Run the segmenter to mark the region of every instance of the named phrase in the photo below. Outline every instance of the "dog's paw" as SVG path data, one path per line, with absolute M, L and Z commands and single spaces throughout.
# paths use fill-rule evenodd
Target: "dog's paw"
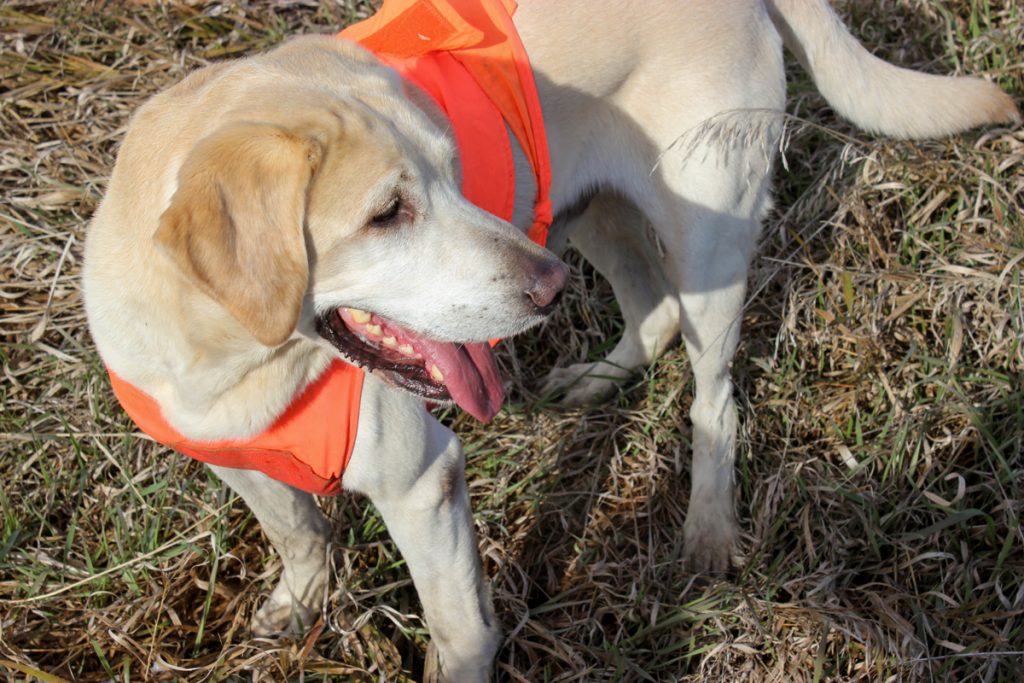
M 493 653 L 484 658 L 485 663 L 473 663 L 460 666 L 444 662 L 437 645 L 432 641 L 428 646 L 425 659 L 423 678 L 424 683 L 486 683 L 491 680 Z
M 316 613 L 312 610 L 296 603 L 284 604 L 276 604 L 272 599 L 268 599 L 264 605 L 254 615 L 250 625 L 252 634 L 257 637 L 274 637 L 299 636 L 312 626 Z
M 695 514 L 692 509 L 684 524 L 684 564 L 689 571 L 696 574 L 711 574 L 722 573 L 742 563 L 738 545 L 738 527 L 732 510 L 718 514 Z
M 562 368 L 555 368 L 550 371 L 542 387 L 542 394 L 547 395 L 564 394 L 558 403 L 566 407 L 580 407 L 600 403 L 614 394 L 624 377 L 624 372 L 610 365 L 599 363 L 581 363 Z
M 280 637 L 301 635 L 312 626 L 317 616 L 317 611 L 314 606 L 305 605 L 293 598 L 289 589 L 282 580 L 253 617 L 249 627 L 255 637 Z
M 464 631 L 457 640 L 441 637 L 432 630 L 432 638 L 428 646 L 425 657 L 423 679 L 424 683 L 486 683 L 492 680 L 495 656 L 501 644 L 502 638 L 500 629 L 493 625 L 482 628 L 478 628 Z

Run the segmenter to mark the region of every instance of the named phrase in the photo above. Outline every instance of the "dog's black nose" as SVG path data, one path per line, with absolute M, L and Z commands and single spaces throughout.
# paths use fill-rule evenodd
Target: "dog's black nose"
M 524 292 L 541 314 L 548 314 L 559 301 L 568 278 L 568 267 L 560 261 L 556 260 L 545 263 L 540 267 L 534 276 L 529 288 Z

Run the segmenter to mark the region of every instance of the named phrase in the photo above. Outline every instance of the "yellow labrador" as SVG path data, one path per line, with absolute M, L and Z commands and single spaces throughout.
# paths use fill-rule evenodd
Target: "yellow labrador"
M 320 336 L 317 320 L 344 306 L 370 311 L 431 339 L 459 343 L 513 335 L 539 322 L 566 276 L 556 258 L 523 237 L 533 197 L 519 196 L 512 226 L 481 211 L 461 198 L 452 167 L 454 145 L 446 129 L 409 99 L 389 70 L 360 48 L 329 37 L 302 37 L 264 55 L 202 69 L 144 106 L 135 116 L 87 240 L 84 285 L 90 327 L 105 364 L 156 400 L 170 425 L 193 439 L 236 438 L 260 432 L 336 357 L 349 355 Z M 980 124 L 1018 119 L 1012 100 L 981 80 L 921 75 L 872 58 L 849 34 L 823 0 L 557 0 L 521 0 L 514 20 L 532 61 L 544 110 L 553 172 L 552 199 L 560 230 L 611 281 L 625 318 L 624 336 L 604 362 L 553 371 L 547 385 L 576 403 L 600 398 L 637 367 L 647 364 L 681 332 L 696 378 L 692 496 L 684 532 L 688 558 L 696 570 L 725 568 L 737 541 L 732 489 L 736 419 L 729 368 L 737 343 L 748 265 L 769 200 L 769 179 L 784 106 L 783 42 L 797 54 L 830 104 L 865 130 L 905 137 L 940 136 Z M 385 375 L 366 376 L 357 441 L 342 482 L 347 490 L 364 493 L 377 505 L 414 578 L 447 681 L 487 680 L 501 636 L 481 573 L 457 438 L 424 410 L 422 400 Z M 253 621 L 257 633 L 277 632 L 310 623 L 328 583 L 325 555 L 329 526 L 311 496 L 253 471 L 213 468 L 250 505 L 285 564 L 280 582 Z M 661 256 L 645 237 L 649 221 L 664 249 Z M 541 281 L 543 297 L 523 296 Z

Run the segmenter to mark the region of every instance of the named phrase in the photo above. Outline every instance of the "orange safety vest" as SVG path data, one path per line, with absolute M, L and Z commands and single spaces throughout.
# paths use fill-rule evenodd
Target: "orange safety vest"
M 533 223 L 527 234 L 537 244 L 545 245 L 553 213 L 549 196 L 551 171 L 540 103 L 526 52 L 511 20 L 517 4 L 512 0 L 385 0 L 377 14 L 340 32 L 338 37 L 359 43 L 431 96 L 451 121 L 463 168 L 463 194 L 470 202 L 507 221 L 512 217 L 515 186 L 513 156 L 505 125 L 512 131 L 532 166 L 537 186 Z M 265 431 L 247 439 L 204 441 L 190 440 L 168 424 L 155 400 L 108 369 L 115 395 L 138 427 L 157 441 L 190 457 L 218 466 L 257 470 L 296 488 L 318 495 L 335 495 L 341 492 L 341 479 L 355 444 L 364 371 L 355 366 L 336 359 L 318 379 L 299 393 L 282 415 Z

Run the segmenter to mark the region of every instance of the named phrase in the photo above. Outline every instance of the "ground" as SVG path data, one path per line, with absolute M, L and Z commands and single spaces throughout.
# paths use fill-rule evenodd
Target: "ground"
M 734 365 L 741 422 L 737 499 L 745 561 L 733 575 L 714 581 L 688 575 L 679 561 L 688 492 L 690 372 L 682 349 L 673 350 L 602 407 L 564 412 L 537 392 L 548 368 L 602 355 L 621 329 L 608 286 L 571 255 L 574 273 L 567 301 L 545 327 L 501 347 L 501 364 L 510 381 L 510 405 L 487 427 L 463 415 L 444 416 L 464 438 L 480 547 L 506 637 L 495 666 L 499 681 L 1016 681 L 1024 679 L 1024 302 L 1022 298 L 1024 129 L 993 128 L 926 144 L 872 139 L 837 119 L 796 66 L 790 65 L 790 129 L 744 319 L 744 341 Z M 267 48 L 299 32 L 332 31 L 372 10 L 370 3 L 355 0 L 146 3 L 80 3 L 12 0 L 0 7 L 0 262 L 0 399 L 0 670 L 11 680 L 407 680 L 421 673 L 427 635 L 406 569 L 372 506 L 352 496 L 323 501 L 336 526 L 336 583 L 314 632 L 298 642 L 250 639 L 245 625 L 274 580 L 279 564 L 246 508 L 201 467 L 141 437 L 117 407 L 86 328 L 79 288 L 83 236 L 105 186 L 129 114 L 143 100 L 202 64 Z M 1024 8 L 1014 0 L 966 2 L 958 0 L 855 1 L 838 7 L 855 32 L 878 56 L 930 72 L 983 74 L 1019 99 L 1024 89 Z

